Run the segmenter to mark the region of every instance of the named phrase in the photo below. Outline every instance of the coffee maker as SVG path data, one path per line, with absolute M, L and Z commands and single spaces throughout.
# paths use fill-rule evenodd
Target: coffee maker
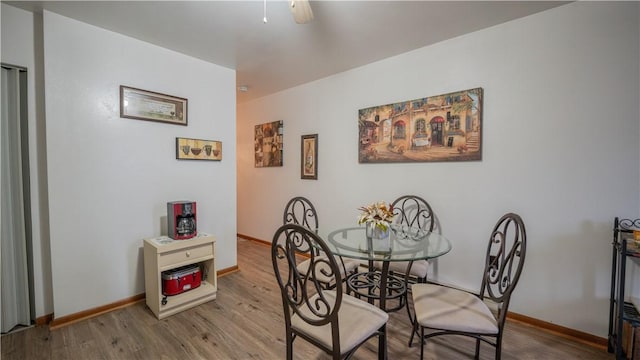
M 196 202 L 192 201 L 175 201 L 173 202 L 167 202 L 167 208 L 168 236 L 175 240 L 180 240 L 189 239 L 197 235 L 196 218 Z

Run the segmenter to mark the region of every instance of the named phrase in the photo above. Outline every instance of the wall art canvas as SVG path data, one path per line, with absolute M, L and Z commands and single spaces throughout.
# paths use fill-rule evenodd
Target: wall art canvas
M 274 167 L 283 166 L 283 121 L 281 120 L 255 126 L 255 167 Z
M 301 179 L 308 179 L 317 180 L 317 161 L 318 141 L 318 137 L 317 133 L 312 135 L 302 135 L 301 140 Z
M 128 118 L 168 123 L 187 126 L 187 111 L 188 99 L 135 88 L 120 85 L 120 116 L 123 118 Z
M 222 160 L 222 143 L 219 141 L 204 140 L 200 139 L 182 138 L 176 137 L 176 159 L 197 160 L 209 160 L 218 161 Z
M 475 88 L 461 91 L 391 104 L 372 107 L 359 110 L 359 163 L 365 163 L 468 161 L 481 160 L 482 140 L 482 126 L 483 88 Z

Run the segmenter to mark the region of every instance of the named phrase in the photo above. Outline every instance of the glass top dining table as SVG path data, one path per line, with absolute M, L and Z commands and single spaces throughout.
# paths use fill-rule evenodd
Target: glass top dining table
M 413 261 L 437 258 L 449 252 L 452 248 L 448 239 L 440 234 L 426 231 L 404 225 L 391 224 L 388 237 L 381 239 L 372 238 L 370 233 L 366 231 L 366 227 L 348 227 L 329 231 L 325 233 L 321 230 L 319 234 L 325 239 L 327 245 L 334 255 L 349 258 L 363 260 L 368 262 L 368 269 L 363 272 L 357 272 L 347 277 L 347 290 L 352 291 L 357 295 L 367 298 L 370 303 L 379 302 L 379 307 L 384 310 L 391 311 L 400 309 L 403 305 L 401 300 L 398 306 L 391 308 L 387 308 L 387 300 L 400 299 L 406 292 L 406 278 L 388 274 L 389 263 L 393 261 Z M 377 263 L 381 261 L 381 269 L 376 269 Z

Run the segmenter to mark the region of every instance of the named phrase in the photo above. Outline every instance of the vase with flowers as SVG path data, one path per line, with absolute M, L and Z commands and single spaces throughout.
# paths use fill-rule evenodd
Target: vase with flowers
M 395 216 L 393 212 L 393 208 L 391 204 L 387 205 L 384 201 L 380 201 L 358 209 L 362 212 L 361 213 L 358 218 L 358 224 L 365 224 L 366 228 L 366 238 L 386 240 L 388 242 L 390 230 L 390 224 L 392 223 Z

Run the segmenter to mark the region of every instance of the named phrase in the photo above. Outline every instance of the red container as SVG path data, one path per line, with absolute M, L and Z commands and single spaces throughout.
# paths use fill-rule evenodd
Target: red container
M 201 285 L 201 272 L 198 264 L 193 264 L 162 272 L 162 295 L 176 295 L 198 287 Z

